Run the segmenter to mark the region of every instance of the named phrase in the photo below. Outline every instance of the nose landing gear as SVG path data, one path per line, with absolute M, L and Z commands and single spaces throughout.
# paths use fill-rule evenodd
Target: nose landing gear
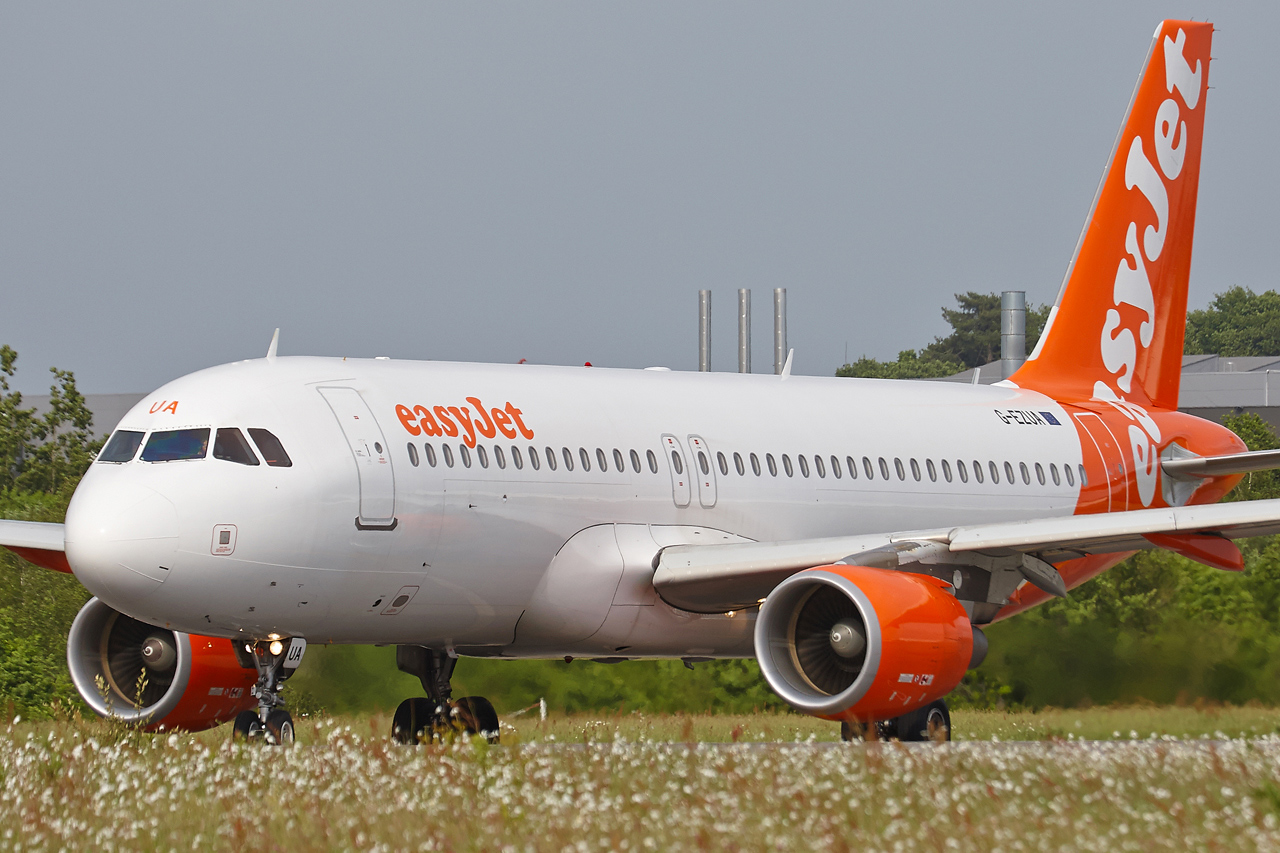
M 285 703 L 279 692 L 282 685 L 296 670 L 305 652 L 306 642 L 302 637 L 255 642 L 244 646 L 245 653 L 251 657 L 258 672 L 258 681 L 251 689 L 251 694 L 259 700 L 258 711 L 247 710 L 240 713 L 233 722 L 232 741 L 261 741 L 270 745 L 291 745 L 295 739 L 294 725 L 290 713 L 283 707 Z
M 392 736 L 397 742 L 412 745 L 441 741 L 459 734 L 484 736 L 491 744 L 499 741 L 499 722 L 492 704 L 485 697 L 466 697 L 452 701 L 451 678 L 457 659 L 446 652 L 417 646 L 399 645 L 396 654 L 397 665 L 400 670 L 419 678 L 428 697 L 405 699 L 398 707 L 393 717 Z

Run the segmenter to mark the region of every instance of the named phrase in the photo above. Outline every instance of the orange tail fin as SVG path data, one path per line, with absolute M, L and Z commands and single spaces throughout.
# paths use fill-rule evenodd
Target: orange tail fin
M 1063 400 L 1124 399 L 1145 407 L 1173 409 L 1177 406 L 1212 32 L 1211 23 L 1166 21 L 1160 25 L 1070 267 L 1038 346 L 1010 381 Z

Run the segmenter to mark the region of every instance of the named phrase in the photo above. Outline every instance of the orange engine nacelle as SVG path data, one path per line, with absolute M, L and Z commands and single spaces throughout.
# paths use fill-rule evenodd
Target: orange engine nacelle
M 857 566 L 832 565 L 803 571 L 780 583 L 762 604 L 755 627 L 755 651 L 764 676 L 774 691 L 797 709 L 826 719 L 868 721 L 885 720 L 908 713 L 946 695 L 958 684 L 975 657 L 975 633 L 965 610 L 950 591 L 950 584 L 929 576 Z M 986 645 L 979 643 L 979 657 Z
M 258 707 L 250 690 L 257 680 L 257 672 L 250 654 L 238 655 L 232 640 L 176 632 L 140 622 L 93 598 L 79 611 L 68 636 L 67 656 L 72 681 L 81 696 L 97 714 L 143 724 L 147 730 L 204 730 L 234 718 L 239 712 Z

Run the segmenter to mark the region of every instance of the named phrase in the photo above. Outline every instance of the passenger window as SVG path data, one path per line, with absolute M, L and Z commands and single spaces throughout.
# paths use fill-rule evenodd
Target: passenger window
M 652 450 L 648 450 L 646 453 L 647 460 L 650 471 L 655 474 L 658 472 L 658 465 L 656 455 Z
M 997 465 L 993 460 L 989 460 L 988 467 L 992 484 L 998 484 L 1000 481 L 999 469 Z
M 602 472 L 607 472 L 609 467 L 607 457 L 602 448 L 596 448 L 596 456 L 599 470 Z
M 703 476 L 709 475 L 710 469 L 709 462 L 704 451 L 699 450 L 697 456 L 699 467 Z
M 766 464 L 770 474 L 775 477 L 777 476 L 777 464 L 772 454 L 766 454 Z
M 144 436 L 144 432 L 117 430 L 97 457 L 97 461 L 103 462 L 122 463 L 131 461 L 135 456 Z
M 548 469 L 552 471 L 556 470 L 557 464 L 556 454 L 552 448 L 548 446 L 545 449 L 545 453 Z
M 476 454 L 482 468 L 488 468 L 488 455 L 484 445 L 480 445 L 478 444 L 476 448 Z
M 1054 485 L 1059 487 L 1061 484 L 1061 480 L 1060 475 L 1055 463 L 1051 463 L 1050 468 L 1050 475 Z
M 446 443 L 442 443 L 442 447 L 441 449 L 445 465 L 450 468 L 454 467 L 454 459 L 452 450 L 450 445 Z
M 931 482 L 937 482 L 937 473 L 933 461 L 930 459 L 926 459 L 926 469 Z
M 1030 476 L 1028 466 L 1023 462 L 1019 462 L 1019 470 L 1025 485 L 1030 485 Z
M 984 482 L 983 468 L 981 462 L 977 460 L 973 460 L 973 475 L 976 482 L 980 484 Z
M 967 483 L 969 478 L 966 465 L 963 460 L 957 460 L 957 473 L 962 483 Z
M 506 460 L 504 451 L 500 445 L 495 445 L 493 450 L 495 461 L 499 469 L 506 469 Z
M 904 466 L 900 458 L 895 457 L 894 462 L 895 471 L 900 481 L 905 481 L 905 471 Z
M 1088 488 L 1088 483 L 1087 474 L 1085 468 L 1082 463 L 1079 467 L 1079 473 L 1080 481 L 1082 488 Z
M 949 483 L 953 481 L 952 470 L 949 461 L 944 459 L 941 463 L 942 470 L 945 481 Z
M 633 449 L 629 451 L 632 467 L 635 473 L 641 473 L 641 464 L 639 455 L 636 450 Z
M 573 454 L 567 447 L 562 447 L 562 457 L 567 471 L 573 471 L 574 467 Z
M 1004 469 L 1006 480 L 1010 485 L 1015 484 L 1015 473 L 1012 464 L 1006 460 L 1004 463 Z
M 531 446 L 527 448 L 529 460 L 531 468 L 536 471 L 539 470 L 541 462 L 539 454 L 535 447 Z
M 584 448 L 580 448 L 579 455 L 584 472 L 589 472 L 591 469 L 591 458 L 589 452 Z M 571 463 L 569 463 L 569 467 L 571 468 Z
M 1046 479 L 1044 470 L 1041 464 L 1037 462 L 1034 467 L 1036 472 L 1037 479 L 1040 485 L 1046 485 Z
M 151 432 L 141 456 L 142 461 L 159 462 L 198 459 L 203 459 L 207 454 L 210 432 L 210 428 Z
M 213 451 L 214 458 L 248 466 L 256 466 L 260 464 L 240 430 L 236 428 L 219 428 L 215 435 Z
M 248 431 L 267 465 L 271 467 L 292 467 L 292 461 L 284 449 L 279 439 L 268 430 L 259 428 L 249 428 Z
M 407 444 L 407 452 L 410 462 L 413 467 L 418 467 L 420 463 L 419 456 L 416 446 L 411 442 Z
M 788 477 L 794 477 L 794 470 L 788 454 L 783 454 L 781 457 L 785 472 Z
M 842 472 L 840 462 L 836 456 L 832 455 L 830 458 L 831 469 L 834 477 L 838 479 L 842 477 Z
M 809 467 L 807 462 L 807 458 L 803 455 L 799 455 L 797 458 L 801 472 L 804 477 L 809 477 Z
M 519 446 L 513 446 L 511 449 L 511 457 L 515 467 L 518 471 L 523 469 L 523 452 Z
M 848 472 L 851 479 L 857 479 L 858 475 L 858 467 L 856 461 L 850 456 L 845 459 Z
M 864 472 L 868 480 L 874 480 L 874 469 L 869 457 L 864 456 L 862 459 Z
M 752 470 L 755 476 L 761 476 L 762 472 L 758 457 L 754 452 L 749 455 Z
M 424 448 L 426 459 L 429 465 L 433 468 L 437 466 L 437 459 L 435 451 L 433 447 L 430 443 L 425 443 Z
M 745 469 L 744 462 L 739 452 L 735 452 L 733 455 L 734 463 L 735 468 L 739 476 L 745 476 Z
M 615 448 L 613 451 L 613 456 L 616 469 L 618 473 L 625 472 L 625 463 L 623 455 L 619 449 Z
M 915 458 L 911 458 L 909 463 L 913 478 L 917 482 L 921 480 L 921 470 L 918 462 Z
M 1075 484 L 1074 474 L 1072 468 L 1069 464 L 1064 464 L 1063 470 L 1068 485 L 1074 488 Z
M 683 474 L 683 462 L 680 455 L 676 450 L 671 450 L 671 457 L 672 465 L 677 475 L 678 474 Z
M 727 476 L 729 471 L 727 460 L 723 452 L 717 452 L 717 463 L 722 475 Z
M 820 478 L 825 478 L 826 474 L 824 461 L 820 455 L 815 455 L 814 460 L 814 466 L 817 473 Z
M 471 455 L 469 450 L 465 444 L 459 444 L 459 453 L 461 461 L 464 467 L 469 468 L 471 467 Z

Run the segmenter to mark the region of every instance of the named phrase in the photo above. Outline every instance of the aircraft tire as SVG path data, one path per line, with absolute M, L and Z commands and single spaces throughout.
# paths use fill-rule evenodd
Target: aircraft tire
M 424 742 L 430 743 L 434 735 L 436 722 L 434 704 L 426 698 L 416 697 L 402 701 L 393 715 L 392 728 L 392 737 L 396 742 L 407 745 L 417 745 Z
M 490 701 L 484 697 L 475 696 L 461 698 L 454 703 L 454 717 L 461 724 L 468 735 L 482 735 L 491 743 L 499 743 L 499 721 L 495 710 Z
M 232 742 L 246 742 L 260 736 L 263 732 L 263 725 L 256 711 L 246 710 L 239 713 L 233 722 L 232 735 Z
M 288 711 L 281 709 L 275 709 L 269 713 L 265 726 L 267 742 L 272 745 L 288 746 L 295 742 L 295 733 L 293 721 Z
M 899 740 L 904 742 L 951 741 L 951 723 L 948 706 L 944 700 L 938 700 L 915 711 L 896 718 L 896 734 Z

